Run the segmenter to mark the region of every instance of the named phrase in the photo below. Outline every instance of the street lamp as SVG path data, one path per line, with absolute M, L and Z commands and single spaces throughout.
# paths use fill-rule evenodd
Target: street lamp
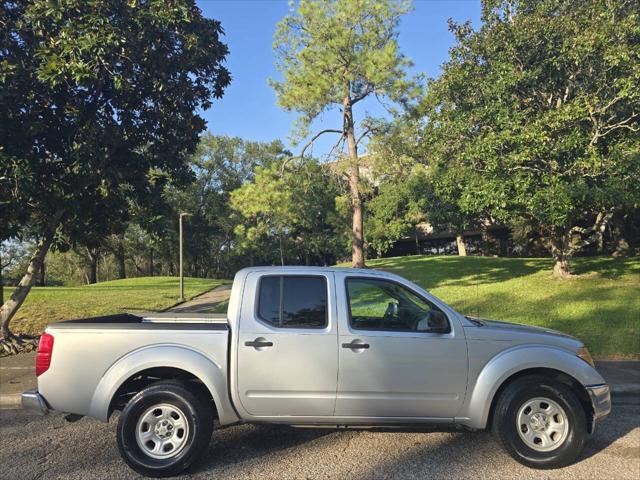
M 183 267 L 183 216 L 191 216 L 192 214 L 182 212 L 179 215 L 179 283 L 180 293 L 179 302 L 185 302 L 184 293 Z

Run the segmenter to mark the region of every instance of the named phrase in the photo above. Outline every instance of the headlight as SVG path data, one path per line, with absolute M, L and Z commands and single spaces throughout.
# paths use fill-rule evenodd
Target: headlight
M 593 360 L 587 348 L 585 347 L 580 347 L 577 352 L 577 356 L 595 368 L 595 365 Z

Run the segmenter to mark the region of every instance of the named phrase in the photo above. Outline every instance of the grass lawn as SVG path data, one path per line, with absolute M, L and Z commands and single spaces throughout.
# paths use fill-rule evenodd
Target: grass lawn
M 408 256 L 368 261 L 368 267 L 394 272 L 413 281 L 443 300 L 462 313 L 481 317 L 546 327 L 562 331 L 581 339 L 595 356 L 628 358 L 640 355 L 640 258 L 618 259 L 603 257 L 575 259 L 573 266 L 577 277 L 569 280 L 551 279 L 552 263 L 550 259 L 533 259 L 441 256 Z
M 13 331 L 17 333 L 40 334 L 47 324 L 64 320 L 132 311 L 158 311 L 170 307 L 178 302 L 179 288 L 179 281 L 177 277 L 141 277 L 97 283 L 93 285 L 76 287 L 34 287 L 11 323 Z M 189 299 L 221 284 L 230 282 L 226 280 L 185 278 L 185 297 Z M 12 288 L 5 288 L 5 299 L 11 294 Z

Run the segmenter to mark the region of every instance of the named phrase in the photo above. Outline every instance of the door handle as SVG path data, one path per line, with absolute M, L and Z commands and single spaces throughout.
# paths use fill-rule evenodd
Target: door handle
M 343 343 L 342 346 L 343 348 L 356 349 L 369 349 L 370 345 L 366 343 L 358 343 L 352 342 L 350 343 Z
M 245 346 L 258 348 L 263 347 L 271 347 L 273 346 L 273 342 L 269 341 L 262 341 L 257 339 L 253 341 L 247 341 L 245 342 Z

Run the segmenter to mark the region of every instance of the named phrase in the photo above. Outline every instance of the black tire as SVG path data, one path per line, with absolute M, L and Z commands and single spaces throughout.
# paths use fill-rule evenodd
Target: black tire
M 517 461 L 529 467 L 540 469 L 550 469 L 559 468 L 572 464 L 580 454 L 584 445 L 587 429 L 587 422 L 585 412 L 575 393 L 566 385 L 543 376 L 533 375 L 515 380 L 504 389 L 497 401 L 493 414 L 492 431 L 507 452 Z M 563 409 L 568 421 L 568 431 L 562 442 L 552 450 L 544 452 L 536 450 L 527 445 L 518 431 L 518 414 L 521 407 L 531 400 L 539 397 L 550 399 L 556 403 Z
M 131 468 L 142 475 L 154 477 L 164 477 L 177 475 L 190 467 L 208 447 L 213 429 L 213 408 L 207 401 L 195 395 L 182 384 L 175 382 L 162 382 L 151 385 L 138 393 L 127 403 L 120 416 L 117 429 L 118 448 L 123 459 Z M 155 458 L 149 455 L 140 446 L 137 440 L 138 421 L 155 405 L 167 405 L 171 408 L 175 408 L 183 413 L 188 426 L 183 429 L 186 440 L 180 439 L 181 445 L 178 453 L 168 458 Z M 171 432 L 177 435 L 178 431 Z

